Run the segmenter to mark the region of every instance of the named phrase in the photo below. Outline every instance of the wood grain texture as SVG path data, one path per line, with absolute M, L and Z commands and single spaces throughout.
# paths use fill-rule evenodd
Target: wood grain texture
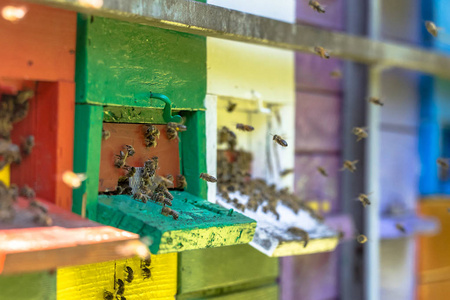
M 296 15 L 297 23 L 301 23 L 314 25 L 330 29 L 339 30 L 344 30 L 345 26 L 345 16 L 344 12 L 345 4 L 346 0 L 324 0 L 318 1 L 325 7 L 326 13 L 324 14 L 318 13 L 308 6 L 308 1 L 304 0 L 297 0 L 296 11 Z
M 125 282 L 125 291 L 124 296 L 128 299 L 158 299 L 173 300 L 176 294 L 177 274 L 177 255 L 175 254 L 152 255 L 151 260 L 151 271 L 152 277 L 148 279 L 143 279 L 140 267 L 140 260 L 138 257 L 101 263 L 58 269 L 57 274 L 57 295 L 59 300 L 71 300 L 75 299 L 98 300 L 103 300 L 103 293 L 105 289 L 110 291 L 114 291 L 114 279 L 121 279 L 125 281 L 125 274 L 124 270 L 125 266 L 131 267 L 134 272 L 134 278 L 131 283 Z
M 74 100 L 75 85 L 71 82 L 39 82 L 36 86 L 36 93 L 34 98 L 30 100 L 29 112 L 26 118 L 13 126 L 12 137 L 13 143 L 20 145 L 28 135 L 33 135 L 35 139 L 35 146 L 29 157 L 24 157 L 20 165 L 13 165 L 11 169 L 11 181 L 20 186 L 27 184 L 35 190 L 37 195 L 69 210 L 72 205 L 72 189 L 62 182 L 62 175 L 64 171 L 71 170 L 73 165 Z
M 99 191 L 115 190 L 120 176 L 124 176 L 128 171 L 114 167 L 115 156 L 121 151 L 125 152 L 124 145 L 132 145 L 136 152 L 132 157 L 128 157 L 126 161 L 127 165 L 135 167 L 143 167 L 145 162 L 152 157 L 157 156 L 159 160 L 157 174 L 163 176 L 170 174 L 174 176 L 174 186 L 177 186 L 177 182 L 176 177 L 180 172 L 179 139 L 169 140 L 166 135 L 166 125 L 156 125 L 160 132 L 160 136 L 157 142 L 157 147 L 148 148 L 145 144 L 144 137 L 145 125 L 135 124 L 103 123 L 103 129 L 111 132 L 111 137 L 107 140 L 102 140 L 101 156 L 99 180 Z
M 229 293 L 231 294 L 224 294 L 216 296 L 206 297 L 195 297 L 195 299 L 222 300 L 245 300 L 249 299 L 268 300 L 274 300 L 279 299 L 279 286 L 275 284 L 265 286 L 253 289 L 249 289 L 244 291 Z M 191 299 L 189 298 L 180 298 L 183 299 Z
M 179 220 L 174 220 L 170 217 L 165 217 L 160 213 L 162 206 L 152 202 L 144 203 L 133 200 L 131 197 L 123 195 L 115 196 L 99 195 L 98 220 L 101 223 L 136 233 L 142 236 L 149 236 L 154 243 L 149 247 L 152 253 L 157 254 L 223 246 L 247 243 L 252 240 L 256 225 L 255 221 L 236 212 L 229 215 L 229 210 L 185 192 L 172 191 L 174 197 L 172 209 L 179 212 Z
M 318 151 L 338 151 L 340 148 L 340 130 L 341 122 L 340 118 L 341 106 L 341 99 L 336 95 L 326 95 L 297 92 L 296 119 L 296 151 L 307 151 L 311 152 Z M 361 124 L 363 127 L 365 124 Z
M 2 46 L 0 50 L 0 56 L 2 59 L 0 66 L 0 77 L 21 78 L 30 80 L 53 81 L 74 81 L 75 61 L 76 19 L 76 13 L 71 11 L 57 9 L 15 0 L 0 0 L 0 8 L 7 5 L 20 6 L 25 6 L 27 9 L 27 13 L 23 19 L 18 22 L 14 23 L 8 21 L 0 17 L 0 43 Z
M 162 93 L 169 97 L 176 108 L 196 109 L 203 108 L 203 103 L 206 92 L 206 39 L 203 37 L 99 17 L 83 16 L 79 21 L 79 36 L 78 41 L 81 48 L 77 50 L 80 65 L 77 69 L 77 82 L 79 82 L 77 97 L 77 103 L 109 104 L 114 105 L 163 108 L 163 103 L 155 99 L 148 100 L 148 92 Z M 114 33 L 114 39 L 110 38 Z
M 235 289 L 248 289 L 266 284 L 274 283 L 278 276 L 279 268 L 277 258 L 270 258 L 247 245 L 240 245 L 228 247 L 189 251 L 184 252 L 179 254 L 179 264 L 178 291 L 177 298 L 182 299 L 188 299 L 197 298 L 206 295 L 218 294 L 220 289 L 228 289 L 228 291 Z
M 18 275 L 0 276 L 0 299 L 5 300 L 9 299 L 20 300 L 56 300 L 56 273 L 44 272 L 40 272 L 38 273 L 24 274 Z

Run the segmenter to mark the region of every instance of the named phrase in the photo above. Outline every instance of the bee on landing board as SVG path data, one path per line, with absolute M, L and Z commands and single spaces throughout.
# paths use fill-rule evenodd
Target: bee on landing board
M 282 138 L 278 135 L 274 135 L 273 138 L 274 141 L 278 144 L 283 147 L 287 147 L 288 145 L 288 143 Z
M 133 281 L 134 277 L 134 272 L 132 268 L 128 266 L 126 266 L 125 269 L 126 276 L 125 281 L 128 281 L 126 282 L 131 283 Z
M 135 150 L 133 146 L 131 145 L 125 145 L 124 147 L 127 152 L 129 157 L 133 156 L 135 154 Z
M 177 220 L 179 216 L 178 212 L 175 212 L 177 211 L 171 209 L 171 208 L 164 206 L 161 211 L 161 214 L 165 216 L 172 216 L 174 220 Z
M 369 97 L 368 102 L 372 103 L 372 104 L 380 106 L 384 106 L 384 102 L 381 101 L 380 98 L 376 97 Z
M 320 47 L 316 46 L 315 48 L 314 46 L 314 50 L 321 58 L 325 59 L 329 59 L 330 57 L 329 52 L 325 49 L 322 47 Z
M 250 132 L 254 130 L 254 127 L 240 123 L 236 124 L 236 129 L 243 131 Z
M 144 127 L 144 140 L 146 147 L 156 147 L 157 145 L 157 138 L 158 140 L 160 136 L 160 132 L 156 126 L 152 125 L 148 125 Z
M 208 182 L 215 183 L 217 182 L 217 179 L 213 176 L 210 175 L 206 173 L 201 173 L 199 177 L 200 178 Z
M 319 13 L 325 13 L 325 8 L 317 1 L 313 0 L 309 0 L 309 1 L 308 5 L 314 10 Z
M 116 282 L 118 286 L 117 285 L 116 294 L 119 295 L 123 295 L 125 290 L 125 284 L 122 279 L 118 279 L 117 282 Z
M 367 138 L 368 136 L 368 134 L 365 128 L 358 127 L 354 127 L 352 131 L 353 134 L 357 136 L 357 142 L 358 142 L 364 138 Z
M 325 177 L 328 177 L 328 173 L 327 173 L 326 169 L 320 166 L 318 168 L 317 166 L 317 171 L 322 175 Z
M 126 160 L 128 156 L 128 152 L 119 151 L 119 155 L 115 155 L 115 159 L 114 166 L 117 168 L 123 168 L 125 166 Z
M 114 294 L 112 292 L 105 290 L 104 289 L 103 298 L 105 300 L 113 300 L 114 298 Z
M 147 203 L 147 202 L 149 198 L 149 196 L 139 191 L 134 194 L 133 195 L 133 199 L 140 201 L 144 202 L 142 203 Z
M 177 189 L 185 189 L 187 187 L 187 183 L 186 179 L 183 175 L 179 174 L 178 176 L 177 174 Z
M 111 135 L 110 131 L 102 129 L 102 138 L 103 140 L 107 140 L 109 139 Z
M 306 247 L 309 241 L 309 236 L 308 232 L 304 230 L 297 227 L 289 227 L 287 231 L 293 234 L 301 237 L 304 242 L 304 248 Z
M 358 162 L 358 160 L 353 161 L 345 160 L 343 164 L 343 167 L 339 170 L 342 171 L 346 169 L 347 169 L 351 172 L 354 173 L 352 172 L 356 171 L 356 165 Z
M 127 169 L 127 172 L 125 176 L 125 177 L 129 178 L 134 176 L 136 173 L 136 168 L 131 166 L 125 166 L 123 167 L 126 171 Z

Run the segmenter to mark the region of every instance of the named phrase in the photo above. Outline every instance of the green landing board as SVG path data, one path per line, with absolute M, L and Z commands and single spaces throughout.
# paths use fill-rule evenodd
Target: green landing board
M 164 103 L 155 99 L 148 100 L 149 92 L 162 93 L 170 98 L 175 109 L 203 109 L 206 92 L 206 38 L 199 36 L 151 27 L 143 25 L 104 18 L 85 15 L 79 15 L 78 22 L 77 45 L 77 60 L 76 77 L 77 89 L 76 102 L 94 104 L 118 106 L 128 106 L 162 108 Z
M 144 203 L 139 202 L 126 195 L 120 195 L 112 196 L 100 195 L 97 213 L 97 221 L 103 224 L 111 226 L 149 237 L 153 240 L 150 249 L 153 254 L 158 254 L 224 246 L 249 243 L 253 237 L 256 226 L 255 221 L 243 215 L 209 202 L 186 192 L 172 191 L 174 197 L 172 209 L 179 211 L 179 220 L 174 220 L 170 217 L 165 217 L 161 213 L 162 206 L 152 202 Z
M 0 276 L 0 300 L 56 300 L 56 272 L 51 273 L 49 272 L 37 272 L 39 273 L 34 273 L 15 275 Z

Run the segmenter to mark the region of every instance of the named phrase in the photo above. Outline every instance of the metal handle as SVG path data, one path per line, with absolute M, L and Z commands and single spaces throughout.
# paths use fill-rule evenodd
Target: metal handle
M 165 102 L 164 110 L 163 115 L 164 120 L 168 123 L 170 122 L 179 123 L 183 120 L 182 119 L 180 115 L 176 115 L 172 116 L 172 103 L 168 97 L 162 94 L 158 93 L 150 93 L 150 99 L 153 98 L 161 100 Z

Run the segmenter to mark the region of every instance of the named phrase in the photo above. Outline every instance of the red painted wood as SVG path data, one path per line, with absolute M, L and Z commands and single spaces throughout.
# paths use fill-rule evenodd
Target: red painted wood
M 0 10 L 7 5 L 20 6 L 25 6 L 28 11 L 23 19 L 13 23 L 4 19 L 0 15 L 0 56 L 1 60 L 0 67 L 0 77 L 35 80 L 50 81 L 60 81 L 62 80 L 73 81 L 74 77 L 75 63 L 76 19 L 76 13 L 69 11 L 57 9 L 16 0 L 0 0 Z
M 125 164 L 135 167 L 143 167 L 145 161 L 154 156 L 159 157 L 159 167 L 157 174 L 163 176 L 168 174 L 172 174 L 176 180 L 176 175 L 180 174 L 179 141 L 176 139 L 172 140 L 168 140 L 165 133 L 166 125 L 156 125 L 160 131 L 160 137 L 156 148 L 147 148 L 144 143 L 144 138 L 143 134 L 145 125 L 139 124 L 104 123 L 103 128 L 111 132 L 111 137 L 107 140 L 102 140 L 99 187 L 99 191 L 111 190 L 115 190 L 119 177 L 124 175 L 127 171 L 114 167 L 114 156 L 123 150 L 124 145 L 132 145 L 136 152 L 133 157 L 128 157 Z
M 32 187 L 36 192 L 37 196 L 45 199 L 66 209 L 71 209 L 72 190 L 61 181 L 62 173 L 66 170 L 73 170 L 73 139 L 75 91 L 73 83 L 62 82 L 58 83 L 42 82 L 36 85 L 35 97 L 30 102 L 30 107 L 28 115 L 25 119 L 15 124 L 12 133 L 12 141 L 20 145 L 26 136 L 31 135 L 35 136 L 35 146 L 30 156 L 24 157 L 20 165 L 13 164 L 11 168 L 11 182 L 21 186 L 26 184 Z
M 317 55 L 301 53 L 296 53 L 295 59 L 296 73 L 296 86 L 297 90 L 305 91 L 326 92 L 342 92 L 342 78 L 333 78 L 329 75 L 332 71 L 339 70 L 343 73 L 343 64 L 340 60 L 332 58 L 325 60 L 318 56 Z
M 325 8 L 326 14 L 318 13 L 308 6 L 308 0 L 297 0 L 296 13 L 297 23 L 302 23 L 309 24 L 332 29 L 337 30 L 343 30 L 345 26 L 344 10 L 345 6 L 345 0 L 318 0 Z
M 325 95 L 299 92 L 297 93 L 296 110 L 296 151 L 306 151 L 310 152 L 319 151 L 338 151 L 340 148 L 340 126 L 341 100 L 339 96 L 335 95 Z

